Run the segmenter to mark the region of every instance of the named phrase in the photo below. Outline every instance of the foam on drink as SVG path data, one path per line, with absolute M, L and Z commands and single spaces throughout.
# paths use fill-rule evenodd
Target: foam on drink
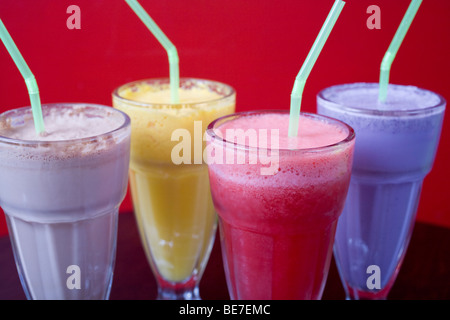
M 325 122 L 304 114 L 299 117 L 299 125 L 302 129 L 302 134 L 291 138 L 288 134 L 289 115 L 282 113 L 265 114 L 263 113 L 237 118 L 220 125 L 214 131 L 217 136 L 231 143 L 241 144 L 245 139 L 245 145 L 234 147 L 228 146 L 224 148 L 224 144 L 216 139 L 209 147 L 216 158 L 211 157 L 210 163 L 235 164 L 234 166 L 220 165 L 215 166 L 215 173 L 239 180 L 244 184 L 270 185 L 276 183 L 282 185 L 287 184 L 306 185 L 312 183 L 317 183 L 316 179 L 327 180 L 334 179 L 335 174 L 347 171 L 346 163 L 340 160 L 341 155 L 339 151 L 335 154 L 324 156 L 320 149 L 332 145 L 336 145 L 336 149 L 339 150 L 338 144 L 350 134 L 340 126 Z M 228 155 L 229 150 L 233 148 L 233 159 Z M 303 152 L 301 157 L 295 155 L 298 151 Z M 315 170 L 320 166 L 324 170 Z M 261 174 L 268 175 L 262 179 Z M 269 167 L 277 169 L 269 171 Z M 292 179 L 286 175 L 293 175 Z M 222 154 L 223 158 L 216 155 Z M 246 138 L 239 137 L 241 135 Z
M 279 136 L 278 145 L 273 147 L 280 149 L 289 149 L 293 147 L 296 149 L 302 149 L 317 148 L 337 143 L 344 139 L 349 134 L 338 127 L 303 116 L 299 118 L 299 125 L 302 129 L 302 136 L 288 137 L 288 131 L 289 117 L 285 114 L 274 114 L 272 115 L 252 115 L 245 118 L 240 118 L 236 119 L 232 122 L 224 123 L 220 128 L 219 135 L 226 138 L 226 130 L 229 129 L 235 130 L 240 129 L 244 131 L 251 130 L 259 131 L 262 129 L 270 131 L 273 130 L 278 130 Z M 246 146 L 254 147 L 258 147 L 257 140 L 247 140 Z
M 423 109 L 437 105 L 441 99 L 437 95 L 429 91 L 423 90 L 414 86 L 408 86 L 390 85 L 388 89 L 389 93 L 387 99 L 384 103 L 380 103 L 378 99 L 379 87 L 374 85 L 367 84 L 365 88 L 361 90 L 361 84 L 346 84 L 332 90 L 324 91 L 327 95 L 327 99 L 336 103 L 340 104 L 345 108 L 353 108 L 371 110 L 389 111 L 402 111 L 419 109 Z
M 139 102 L 148 103 L 149 101 L 153 104 L 171 104 L 170 87 L 162 90 L 157 90 L 154 85 L 150 85 L 142 83 L 141 87 L 132 89 L 128 88 L 121 92 L 121 96 L 124 98 L 133 100 Z M 188 90 L 180 88 L 178 89 L 179 99 L 179 104 L 193 103 L 197 103 L 219 99 L 223 97 L 217 93 L 206 88 L 195 87 Z M 170 108 L 174 108 L 172 104 Z
M 3 118 L 0 124 L 0 135 L 14 139 L 32 141 L 57 141 L 81 139 L 101 135 L 118 127 L 123 123 L 123 119 L 111 117 L 108 120 L 102 113 L 98 113 L 94 110 L 89 110 L 89 114 L 86 114 L 86 106 L 82 104 L 69 109 L 61 107 L 57 108 L 45 109 L 46 135 L 38 135 L 32 126 L 31 119 L 26 117 L 24 122 L 14 123 L 14 120 Z

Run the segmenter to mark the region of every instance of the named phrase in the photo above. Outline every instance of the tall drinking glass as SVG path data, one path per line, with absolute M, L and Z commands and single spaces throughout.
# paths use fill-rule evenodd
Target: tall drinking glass
M 130 120 L 127 115 L 110 107 L 90 104 L 52 104 L 42 106 L 47 132 L 45 136 L 36 136 L 31 108 L 22 108 L 8 111 L 0 115 L 0 203 L 5 213 L 14 256 L 23 288 L 28 299 L 108 299 L 112 282 L 116 251 L 118 211 L 126 192 L 130 141 Z
M 335 258 L 348 299 L 386 299 L 399 271 L 412 234 L 423 180 L 431 170 L 438 146 L 446 102 L 443 97 L 430 91 L 411 86 L 389 84 L 386 104 L 378 103 L 378 83 L 353 83 L 333 86 L 322 90 L 317 97 L 318 113 L 339 119 L 349 124 L 355 129 L 356 137 L 355 153 L 350 186 L 344 210 L 338 224 L 334 250 Z
M 203 134 L 208 124 L 216 118 L 234 112 L 235 106 L 235 90 L 226 84 L 208 80 L 181 78 L 179 91 L 180 103 L 172 104 L 170 98 L 170 79 L 156 79 L 137 81 L 123 85 L 113 92 L 113 105 L 130 116 L 132 125 L 131 156 L 129 178 L 136 220 L 144 248 L 149 262 L 158 284 L 158 299 L 200 299 L 198 285 L 209 257 L 216 233 L 217 220 L 210 193 L 207 165 L 203 161 Z
M 281 111 L 257 111 L 230 115 L 220 118 L 210 124 L 207 131 L 209 143 L 207 149 L 209 171 L 213 200 L 218 213 L 225 273 L 231 299 L 320 299 L 328 273 L 337 221 L 343 207 L 350 178 L 354 141 L 354 133 L 352 128 L 341 122 L 327 117 L 304 113 L 300 116 L 298 137 L 288 138 L 289 113 Z

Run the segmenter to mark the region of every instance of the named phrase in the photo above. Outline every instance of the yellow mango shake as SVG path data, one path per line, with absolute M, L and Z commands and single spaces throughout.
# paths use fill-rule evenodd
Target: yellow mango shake
M 222 83 L 206 80 L 181 78 L 179 92 L 180 101 L 177 105 L 171 103 L 169 79 L 157 79 L 137 81 L 119 87 L 113 94 L 113 106 L 129 115 L 131 119 L 131 154 L 129 179 L 135 214 L 142 242 L 151 266 L 156 276 L 173 283 L 190 281 L 194 277 L 199 281 L 210 254 L 217 226 L 216 215 L 212 201 L 210 190 L 207 165 L 198 161 L 198 149 L 193 146 L 201 144 L 203 153 L 205 145 L 203 137 L 208 124 L 217 118 L 235 111 L 235 93 L 234 89 Z M 190 160 L 176 165 L 172 156 L 186 156 L 185 152 L 190 152 Z M 183 142 L 179 136 L 174 137 L 173 133 L 181 130 L 192 140 Z M 179 151 L 181 142 L 190 147 Z

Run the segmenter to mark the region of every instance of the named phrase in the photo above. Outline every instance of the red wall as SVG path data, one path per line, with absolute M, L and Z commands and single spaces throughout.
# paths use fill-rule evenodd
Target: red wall
M 215 79 L 233 85 L 237 91 L 237 111 L 268 108 L 287 109 L 294 80 L 318 33 L 334 1 L 330 0 L 301 1 L 297 0 L 229 0 L 225 1 L 193 0 L 139 1 L 177 47 L 180 59 L 180 75 Z M 1 0 L 0 5 L 0 16 L 37 79 L 43 103 L 58 102 L 90 102 L 111 105 L 111 90 L 123 83 L 142 78 L 168 76 L 168 63 L 165 51 L 123 0 Z M 380 62 L 411 0 L 348 0 L 307 82 L 303 96 L 302 111 L 316 112 L 315 95 L 320 89 L 334 84 L 361 81 L 378 82 Z M 450 0 L 434 0 L 423 2 L 392 66 L 391 83 L 416 85 L 441 93 L 445 98 L 450 98 L 450 89 L 447 77 L 449 71 Z M 447 182 L 450 177 L 450 117 L 446 117 L 440 146 L 434 168 L 425 181 L 418 214 L 418 220 L 450 227 L 450 193 Z M 4 47 L 0 44 L 0 112 L 30 104 L 24 81 Z M 66 12 L 67 7 L 74 4 L 81 8 L 81 30 L 69 30 L 65 24 L 69 16 Z M 381 8 L 381 29 L 367 29 L 366 22 L 370 15 L 366 13 L 367 7 L 375 4 Z M 129 194 L 122 206 L 122 210 L 132 210 Z M 0 217 L 0 233 L 6 233 L 3 213 Z

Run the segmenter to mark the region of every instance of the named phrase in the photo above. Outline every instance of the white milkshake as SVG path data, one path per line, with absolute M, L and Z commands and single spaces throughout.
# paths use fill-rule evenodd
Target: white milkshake
M 30 107 L 13 110 L 0 115 L 0 205 L 5 213 L 19 275 L 28 299 L 108 299 L 112 280 L 116 246 L 118 210 L 126 192 L 129 158 L 130 120 L 126 115 L 110 107 L 87 104 L 57 104 L 42 106 L 47 135 L 42 137 L 35 134 Z

